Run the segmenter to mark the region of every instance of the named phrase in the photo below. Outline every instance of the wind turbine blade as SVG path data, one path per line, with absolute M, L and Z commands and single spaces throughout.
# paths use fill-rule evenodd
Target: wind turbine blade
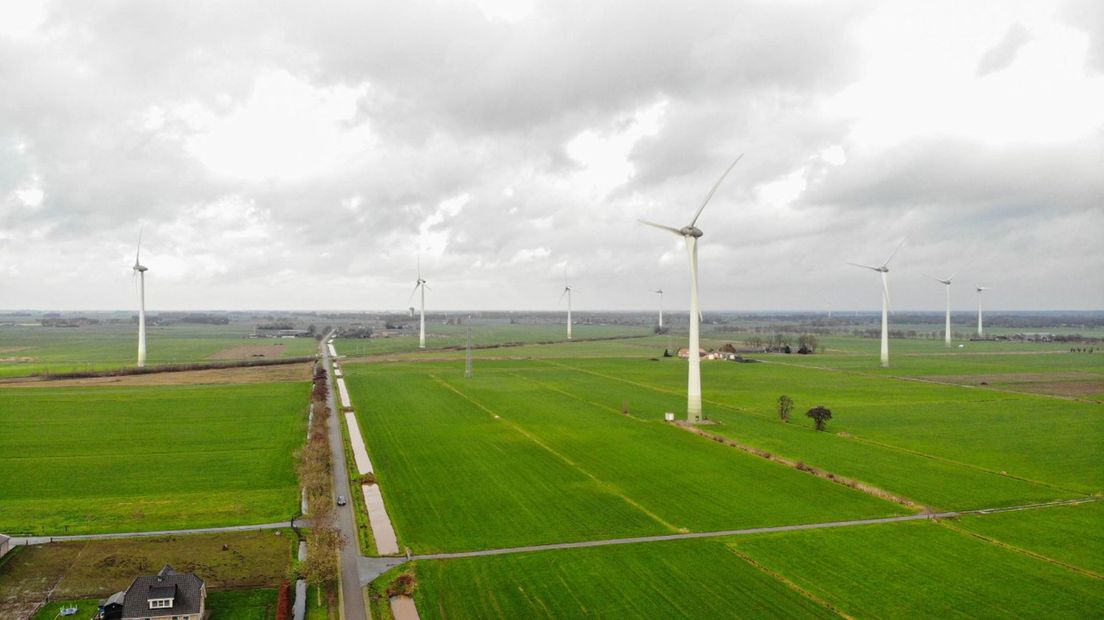
M 949 283 L 953 281 L 956 275 L 956 273 L 954 273 L 945 280 Z
M 899 244 L 883 264 L 882 267 L 886 267 L 903 245 L 905 241 L 903 238 Z
M 883 275 L 883 279 L 882 281 L 883 285 L 883 289 L 886 301 L 886 305 L 892 313 L 890 297 L 890 292 L 889 292 L 887 279 Z
M 876 271 L 880 271 L 881 270 L 877 267 L 866 265 L 851 262 L 847 262 L 846 264 L 854 266 L 868 269 Z
M 140 250 L 142 234 L 142 229 L 140 229 L 138 240 L 136 255 L 135 265 L 139 265 L 140 263 L 139 259 L 140 255 Z
M 695 215 L 690 224 L 690 226 L 694 226 L 699 217 L 717 189 L 731 170 L 740 160 L 743 156 L 742 152 L 730 165 L 724 172 L 708 193 Z
M 668 226 L 644 220 L 641 219 L 637 222 L 663 230 L 671 232 L 677 235 L 682 236 L 682 232 L 678 229 Z
M 408 304 L 413 298 L 414 294 L 418 291 L 418 287 L 421 286 L 422 283 L 419 281 L 415 286 L 408 298 Z
M 567 294 L 568 291 L 569 290 L 565 287 L 561 294 L 561 297 L 559 298 L 562 302 L 563 297 Z

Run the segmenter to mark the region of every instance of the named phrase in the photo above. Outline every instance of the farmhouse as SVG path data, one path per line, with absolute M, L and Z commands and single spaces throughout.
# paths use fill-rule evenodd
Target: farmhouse
M 204 617 L 206 592 L 204 581 L 192 573 L 179 573 L 166 564 L 156 576 L 138 576 L 127 590 L 116 593 L 100 602 L 96 620 L 157 620 L 161 619 L 186 620 L 199 620 Z
M 10 537 L 0 533 L 0 559 L 10 551 Z

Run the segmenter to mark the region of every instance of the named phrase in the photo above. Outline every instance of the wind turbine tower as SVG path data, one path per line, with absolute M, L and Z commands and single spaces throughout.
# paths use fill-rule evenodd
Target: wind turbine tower
M 977 333 L 978 338 L 983 338 L 982 302 L 982 292 L 990 287 L 976 286 L 978 305 L 978 310 Z
M 418 260 L 418 267 L 416 284 L 411 294 L 411 298 L 420 288 L 420 309 L 419 332 L 419 349 L 425 349 L 425 299 L 426 281 L 422 277 L 420 269 L 420 254 Z
M 702 422 L 702 402 L 700 368 L 700 321 L 701 317 L 699 299 L 697 244 L 698 240 L 704 233 L 695 225 L 706 206 L 719 186 L 744 154 L 740 154 L 725 170 L 706 196 L 690 223 L 682 228 L 676 228 L 642 220 L 641 223 L 670 232 L 683 238 L 689 256 L 691 298 L 688 357 L 687 420 L 695 424 Z
M 658 326 L 661 331 L 663 328 L 663 296 L 664 292 L 661 288 L 656 291 L 659 297 L 659 303 Z
M 880 266 L 873 266 L 854 263 L 848 263 L 848 264 L 859 267 L 872 270 L 880 273 L 883 287 L 881 323 L 881 337 L 880 360 L 881 367 L 888 368 L 889 364 L 888 323 L 888 314 L 890 302 L 890 296 L 888 288 L 887 275 L 889 271 L 888 266 L 889 263 L 903 244 L 903 240 L 885 262 Z
M 568 340 L 572 339 L 572 295 L 573 289 L 567 284 L 566 273 L 565 274 L 565 286 L 561 295 L 561 301 L 566 294 L 567 300 L 567 312 L 566 331 Z
M 952 280 L 954 275 L 945 279 L 936 278 L 931 276 L 933 279 L 945 285 L 946 295 L 945 328 L 945 347 L 952 347 L 951 324 L 951 296 L 950 298 Z
M 140 256 L 141 232 L 139 236 L 135 263 L 133 267 L 134 274 L 137 278 L 138 290 L 139 311 L 138 320 L 138 336 L 137 367 L 144 367 L 147 355 L 146 338 L 145 313 L 144 290 L 144 275 L 148 268 L 142 265 L 139 260 Z

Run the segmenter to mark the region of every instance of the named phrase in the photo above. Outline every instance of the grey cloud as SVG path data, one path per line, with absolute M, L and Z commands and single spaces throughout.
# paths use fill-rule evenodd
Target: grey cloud
M 1001 41 L 987 51 L 980 59 L 974 73 L 979 77 L 1003 70 L 1012 64 L 1023 45 L 1031 41 L 1031 35 L 1022 24 L 1016 23 L 1011 26 L 1005 34 Z

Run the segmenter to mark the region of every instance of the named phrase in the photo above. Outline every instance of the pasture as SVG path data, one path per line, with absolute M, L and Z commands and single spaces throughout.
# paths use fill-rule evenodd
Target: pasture
M 794 532 L 730 539 L 731 548 L 757 564 L 853 617 L 1018 617 L 1091 618 L 1104 606 L 1104 592 L 1098 579 L 997 546 L 931 522 L 910 522 L 830 530 Z
M 487 320 L 475 319 L 472 325 L 472 339 L 473 347 L 528 344 L 566 341 L 566 325 L 562 322 L 521 323 L 514 324 L 504 320 Z M 411 324 L 413 328 L 391 336 L 367 339 L 340 338 L 334 341 L 341 355 L 360 356 L 418 351 L 418 326 L 416 317 Z M 438 350 L 466 347 L 468 325 L 445 325 L 426 319 L 426 350 Z M 624 338 L 651 335 L 651 327 L 598 324 L 579 324 L 573 326 L 573 337 L 575 341 L 599 338 Z
M 685 531 L 706 531 L 739 527 L 902 514 L 901 507 L 700 438 L 664 423 L 646 422 L 571 396 L 511 372 L 486 372 L 467 382 L 456 370 L 440 364 L 394 365 L 345 365 L 346 376 L 366 443 L 401 543 L 418 552 L 448 551 Z M 775 488 L 774 494 L 758 493 L 760 488 Z
M 749 618 L 777 617 L 830 618 L 835 614 L 741 560 L 722 543 L 715 541 L 683 541 L 675 542 L 532 553 L 484 558 L 415 563 L 418 586 L 414 596 L 422 618 L 468 618 L 493 616 L 507 618 L 561 618 L 584 617 L 695 618 L 718 617 Z
M 133 366 L 136 359 L 137 327 L 130 324 L 105 324 L 74 328 L 29 326 L 0 326 L 0 378 L 20 376 L 102 370 Z M 318 342 L 311 338 L 279 339 L 247 339 L 253 328 L 247 324 L 233 324 L 227 325 L 180 325 L 147 327 L 148 366 L 242 359 L 251 359 L 271 348 L 272 354 L 263 357 L 295 357 L 315 354 Z M 240 347 L 251 344 L 248 352 Z
M 7 533 L 66 534 L 174 529 L 283 521 L 297 512 L 299 495 L 292 454 L 303 442 L 309 386 L 306 382 L 213 386 L 37 388 L 5 388 L 0 395 L 0 489 L 0 530 Z

